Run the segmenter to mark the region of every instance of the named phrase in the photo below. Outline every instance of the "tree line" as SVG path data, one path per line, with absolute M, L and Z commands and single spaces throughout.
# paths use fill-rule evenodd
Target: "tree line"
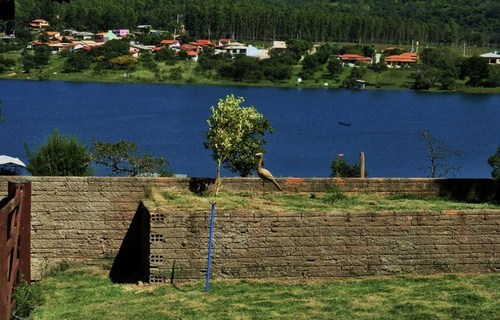
M 148 24 L 171 32 L 179 31 L 183 24 L 191 35 L 198 38 L 209 38 L 228 37 L 247 40 L 279 40 L 302 39 L 313 41 L 327 41 L 401 43 L 406 43 L 416 40 L 428 43 L 445 43 L 450 44 L 465 41 L 472 45 L 500 44 L 500 4 L 495 0 L 434 0 L 420 1 L 362 0 L 313 0 L 309 1 L 289 0 L 113 0 L 74 0 L 68 3 L 49 0 L 24 0 L 18 2 L 16 18 L 20 25 L 26 25 L 32 19 L 42 17 L 47 19 L 57 28 L 71 27 L 93 31 L 115 28 L 132 28 L 139 24 Z

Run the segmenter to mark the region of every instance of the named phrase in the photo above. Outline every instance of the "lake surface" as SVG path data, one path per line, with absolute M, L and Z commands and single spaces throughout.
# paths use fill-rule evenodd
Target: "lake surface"
M 421 131 L 427 129 L 449 147 L 463 152 L 463 156 L 452 164 L 461 167 L 456 177 L 490 177 L 490 170 L 486 160 L 500 144 L 500 95 L 427 94 L 408 91 L 351 91 L 347 90 L 226 87 L 194 85 L 150 85 L 22 81 L 0 80 L 0 97 L 6 121 L 0 125 L 1 153 L 26 159 L 23 143 L 35 147 L 43 142 L 53 129 L 58 128 L 62 134 L 77 136 L 82 142 L 90 143 L 93 138 L 105 141 L 129 140 L 137 143 L 141 151 L 168 158 L 172 171 L 193 176 L 213 176 L 215 171 L 210 152 L 202 146 L 210 107 L 220 98 L 231 93 L 245 97 L 248 105 L 255 105 L 271 122 L 275 130 L 267 139 L 266 167 L 276 176 L 329 176 L 330 162 L 341 152 L 349 162 L 357 161 L 360 150 L 366 153 L 368 173 L 372 177 L 421 177 L 427 175 L 425 145 L 419 135 Z M 339 125 L 338 121 L 350 123 L 351 127 Z M 97 174 L 106 174 L 101 168 Z

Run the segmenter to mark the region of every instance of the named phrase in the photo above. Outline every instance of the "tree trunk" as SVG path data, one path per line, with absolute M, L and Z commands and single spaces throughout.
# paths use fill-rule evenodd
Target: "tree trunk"
M 219 192 L 221 184 L 222 184 L 221 177 L 221 168 L 222 162 L 219 158 L 217 161 L 216 175 L 215 190 L 215 196 L 217 196 Z

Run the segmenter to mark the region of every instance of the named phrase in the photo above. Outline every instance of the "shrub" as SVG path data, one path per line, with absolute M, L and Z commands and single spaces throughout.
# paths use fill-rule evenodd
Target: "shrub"
M 0 73 L 5 71 L 9 69 L 14 66 L 15 66 L 16 63 L 15 60 L 8 58 L 4 57 L 0 55 Z
M 40 306 L 43 302 L 43 298 L 42 291 L 41 287 L 36 284 L 31 285 L 23 281 L 16 288 L 13 295 L 16 302 L 16 306 L 14 312 L 15 317 L 12 319 L 28 318 L 36 307 Z
M 49 137 L 46 143 L 40 147 L 37 151 L 32 152 L 25 146 L 29 163 L 27 168 L 33 176 L 89 176 L 91 171 L 90 168 L 91 157 L 84 145 L 80 144 L 76 138 L 72 137 L 62 136 L 56 129 Z
M 343 192 L 337 185 L 333 185 L 329 187 L 326 192 L 327 194 L 326 198 L 325 198 L 327 202 L 332 203 L 343 200 L 347 199 L 346 195 Z
M 110 60 L 109 63 L 110 64 L 112 68 L 119 69 L 132 69 L 136 66 L 137 62 L 138 62 L 136 58 L 135 58 L 131 56 L 126 55 L 122 56 L 116 57 Z
M 346 160 L 341 157 L 337 157 L 331 164 L 332 174 L 331 172 L 331 177 L 360 177 L 361 173 L 359 164 L 350 164 L 345 161 Z
M 489 165 L 491 166 L 493 170 L 492 170 L 491 174 L 494 179 L 500 179 L 500 147 L 499 147 L 494 155 L 491 156 L 488 160 Z
M 92 59 L 89 55 L 82 51 L 78 51 L 76 52 L 68 53 L 68 56 L 63 66 L 63 72 L 68 73 L 75 72 L 79 72 L 89 68 L 92 62 Z

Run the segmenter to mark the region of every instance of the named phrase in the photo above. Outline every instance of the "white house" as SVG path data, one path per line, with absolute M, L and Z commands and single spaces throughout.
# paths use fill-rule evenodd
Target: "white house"
M 232 55 L 245 55 L 247 54 L 248 46 L 241 43 L 235 42 L 231 42 L 231 43 L 225 46 L 221 49 L 220 50 L 224 52 L 230 53 Z
M 250 57 L 261 59 L 265 59 L 270 58 L 269 53 L 270 52 L 266 49 L 260 49 L 255 47 L 251 45 L 250 44 L 247 48 L 246 55 Z
M 480 55 L 481 58 L 484 58 L 489 60 L 489 64 L 496 64 L 500 65 L 500 51 L 494 51 L 492 52 Z
M 287 49 L 287 45 L 285 41 L 273 41 L 272 49 Z

